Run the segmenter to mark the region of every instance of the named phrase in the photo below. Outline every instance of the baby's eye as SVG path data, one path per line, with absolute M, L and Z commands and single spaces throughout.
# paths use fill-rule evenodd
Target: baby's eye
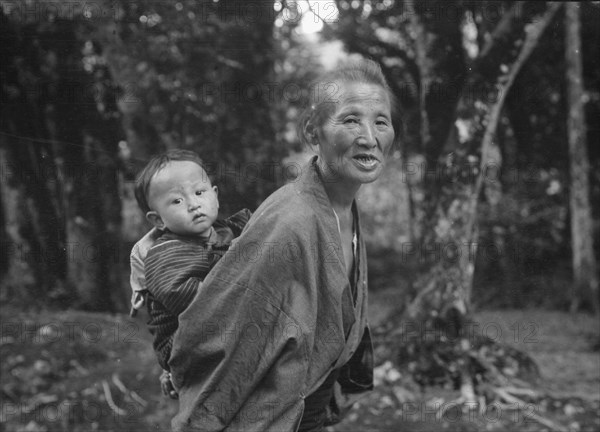
M 176 200 L 175 198 L 172 202 L 172 204 L 178 204 L 182 203 L 182 199 L 178 198 Z
M 198 190 L 197 192 L 196 190 L 196 195 L 200 196 L 201 195 L 202 195 L 204 191 L 200 190 Z

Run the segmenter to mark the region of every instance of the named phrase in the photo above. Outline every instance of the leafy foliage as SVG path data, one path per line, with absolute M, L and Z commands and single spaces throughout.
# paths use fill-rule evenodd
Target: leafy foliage
M 236 2 L 188 1 L 155 1 L 121 2 L 124 14 L 116 29 L 116 41 L 104 36 L 110 45 L 109 62 L 123 69 L 118 74 L 121 84 L 132 90 L 133 101 L 126 107 L 126 122 L 134 164 L 139 166 L 151 155 L 167 148 L 187 148 L 197 151 L 206 161 L 221 185 L 221 202 L 227 211 L 243 207 L 253 208 L 278 185 L 271 165 L 286 153 L 286 147 L 276 144 L 271 107 L 280 88 L 274 78 L 273 22 L 275 14 L 269 2 L 254 3 L 249 11 Z

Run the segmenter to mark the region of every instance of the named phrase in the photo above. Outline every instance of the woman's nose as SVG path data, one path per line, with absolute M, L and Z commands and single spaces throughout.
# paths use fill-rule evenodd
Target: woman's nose
M 357 141 L 359 145 L 362 145 L 370 148 L 376 146 L 377 143 L 374 129 L 369 125 L 363 125 L 361 129 L 361 133 Z

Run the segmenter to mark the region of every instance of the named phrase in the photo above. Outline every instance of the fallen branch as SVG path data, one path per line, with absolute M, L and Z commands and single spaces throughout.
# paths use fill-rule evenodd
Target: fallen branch
M 145 407 L 147 406 L 147 402 L 142 398 L 134 391 L 127 388 L 115 372 L 112 376 L 113 383 L 117 386 L 122 393 L 128 396 L 142 406 Z
M 40 408 L 40 407 L 51 403 L 55 403 L 58 399 L 58 396 L 54 395 L 44 394 L 38 394 L 29 400 L 27 404 L 23 408 L 23 412 L 28 413 Z
M 102 384 L 106 400 L 110 408 L 117 414 L 123 416 L 127 414 L 127 411 L 117 406 L 114 401 L 110 390 L 108 382 L 106 380 L 102 380 Z
M 81 375 L 85 376 L 89 375 L 89 370 L 82 366 L 80 362 L 76 359 L 71 359 L 69 362 L 69 364 L 75 368 Z
M 134 391 L 132 391 L 131 390 L 130 395 L 132 398 L 134 400 L 139 403 L 142 407 L 146 407 L 148 403 L 142 398 Z
M 503 390 L 510 394 L 517 395 L 525 395 L 530 397 L 536 399 L 540 398 L 540 393 L 535 391 L 535 390 L 528 388 L 508 387 L 504 387 Z
M 122 381 L 120 379 L 116 373 L 115 372 L 112 376 L 112 381 L 119 389 L 123 394 L 127 394 L 130 392 L 129 391 Z
M 543 417 L 539 415 L 534 412 L 528 412 L 527 417 L 549 428 L 553 431 L 562 432 L 568 432 L 568 428 L 547 418 Z M 509 393 L 504 389 L 498 388 L 493 391 L 500 397 L 510 404 L 513 404 L 517 409 L 522 410 L 530 405 L 521 399 L 514 396 Z

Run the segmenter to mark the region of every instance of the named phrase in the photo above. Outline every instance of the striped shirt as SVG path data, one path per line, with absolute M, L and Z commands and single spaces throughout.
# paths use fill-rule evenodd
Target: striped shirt
M 215 222 L 211 235 L 207 238 L 178 235 L 168 231 L 161 235 L 149 251 L 144 261 L 146 284 L 148 295 L 147 305 L 149 314 L 148 328 L 154 337 L 153 346 L 161 366 L 167 371 L 172 347 L 173 336 L 178 327 L 178 316 L 184 311 L 194 298 L 201 283 L 215 263 L 219 260 L 229 247 L 233 238 L 239 236 L 251 215 L 250 211 L 245 209 L 226 219 Z

